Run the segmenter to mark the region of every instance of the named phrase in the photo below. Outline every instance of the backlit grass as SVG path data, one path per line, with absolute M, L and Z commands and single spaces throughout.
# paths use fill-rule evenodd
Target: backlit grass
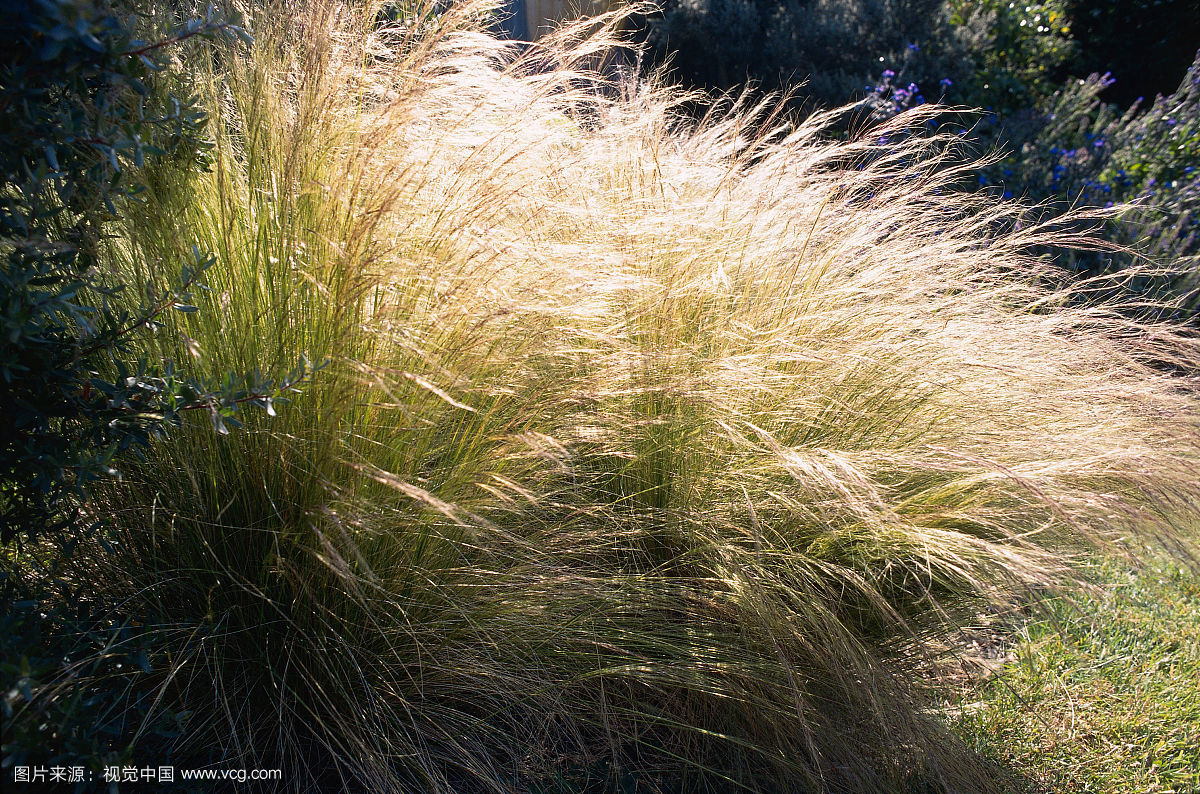
M 202 416 L 153 451 L 93 506 L 110 521 L 112 551 L 77 554 L 70 575 L 170 637 L 152 682 L 163 706 L 193 715 L 186 731 L 168 743 L 176 758 L 212 753 L 229 766 L 284 767 L 295 790 L 357 787 L 376 792 L 514 791 L 551 782 L 566 769 L 607 769 L 686 790 L 889 791 L 918 775 L 951 791 L 988 790 L 992 777 L 909 693 L 925 652 L 966 604 L 1000 601 L 1068 579 L 1073 552 L 1126 539 L 1193 543 L 1181 520 L 1195 510 L 1200 431 L 1194 382 L 1166 372 L 1200 362 L 1196 338 L 1180 327 L 1137 322 L 1118 307 L 1092 307 L 1031 253 L 1044 245 L 1088 242 L 1060 228 L 1023 225 L 1023 209 L 951 188 L 970 168 L 947 139 L 907 135 L 927 118 L 920 110 L 848 143 L 821 138 L 821 115 L 797 129 L 769 118 L 769 108 L 733 107 L 696 123 L 675 112 L 683 97 L 655 85 L 628 85 L 594 72 L 612 39 L 605 24 L 573 28 L 523 51 L 479 31 L 477 7 L 461 6 L 379 29 L 372 6 L 319 2 L 256 9 L 254 49 L 193 62 L 211 118 L 213 168 L 184 183 L 165 168 L 146 174 L 145 205 L 108 252 L 132 283 L 194 246 L 217 256 L 197 312 L 173 318 L 146 349 L 203 373 L 290 367 L 301 355 L 326 364 L 283 411 L 220 438 Z

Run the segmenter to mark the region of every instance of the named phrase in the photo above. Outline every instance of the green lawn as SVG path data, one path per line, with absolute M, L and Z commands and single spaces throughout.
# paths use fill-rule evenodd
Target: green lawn
M 1118 563 L 1097 564 L 1089 573 L 1099 590 L 1078 592 L 1073 604 L 1057 600 L 1020 632 L 1010 660 L 998 675 L 970 692 L 955 713 L 955 723 L 970 744 L 1025 779 L 1033 791 L 1189 794 L 1200 792 L 1200 576 L 1169 563 L 1154 562 L 1137 571 Z

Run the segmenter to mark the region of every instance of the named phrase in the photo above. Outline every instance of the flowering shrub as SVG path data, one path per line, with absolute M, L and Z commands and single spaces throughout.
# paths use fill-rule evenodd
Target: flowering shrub
M 1047 212 L 1058 212 L 1073 204 L 1107 208 L 1123 204 L 1134 205 L 1111 222 L 1106 237 L 1131 249 L 1131 253 L 1073 254 L 1070 263 L 1077 270 L 1087 273 L 1122 266 L 1143 255 L 1178 271 L 1137 287 L 1150 292 L 1166 287 L 1179 292 L 1194 312 L 1198 302 L 1186 296 L 1195 285 L 1194 262 L 1200 251 L 1200 168 L 1200 53 L 1175 92 L 1146 104 L 1140 100 L 1124 113 L 1100 100 L 1100 93 L 1114 82 L 1109 74 L 1069 83 L 1038 109 L 1006 117 L 989 117 L 978 131 L 984 140 L 1007 149 L 1007 157 L 982 172 L 981 181 L 986 187 L 1047 202 Z M 1193 275 L 1178 272 L 1191 268 Z
M 867 94 L 862 103 L 871 110 L 871 118 L 877 121 L 882 121 L 893 117 L 906 110 L 925 104 L 929 101 L 920 86 L 915 82 L 905 80 L 907 59 L 898 72 L 890 68 L 884 69 L 880 74 L 878 80 L 865 86 Z M 937 84 L 937 92 L 933 100 L 940 103 L 945 101 L 947 94 L 954 85 L 954 80 L 944 77 Z M 909 44 L 910 52 L 918 50 L 917 45 Z M 936 120 L 930 119 L 931 126 L 936 126 Z

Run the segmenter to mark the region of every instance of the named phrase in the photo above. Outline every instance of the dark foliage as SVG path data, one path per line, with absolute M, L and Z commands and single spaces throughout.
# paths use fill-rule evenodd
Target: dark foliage
M 769 91 L 786 89 L 797 97 L 796 107 L 834 106 L 869 92 L 885 70 L 892 72 L 900 85 L 935 97 L 941 80 L 950 79 L 956 84 L 953 101 L 998 109 L 1017 108 L 1051 92 L 1077 51 L 1068 34 L 1065 0 L 1011 4 L 1006 1 L 920 0 L 672 0 L 643 27 L 654 64 L 669 63 L 675 80 L 689 87 L 721 91 L 735 90 L 749 82 Z
M 893 64 L 910 53 L 909 44 L 920 46 L 944 27 L 943 0 L 785 0 L 671 0 L 660 15 L 649 20 L 647 34 L 656 62 L 669 61 L 676 79 L 687 86 L 727 91 L 752 81 L 767 90 L 776 90 L 807 81 L 801 95 L 828 104 L 840 103 L 887 63 Z
M 252 403 L 273 413 L 273 401 L 308 373 L 302 366 L 283 378 L 233 373 L 212 384 L 187 376 L 169 362 L 138 356 L 138 339 L 155 332 L 166 313 L 196 311 L 188 298 L 213 260 L 202 251 L 183 252 L 180 261 L 145 268 L 164 275 L 133 286 L 105 269 L 109 226 L 142 201 L 136 176 L 150 160 L 159 159 L 183 173 L 205 167 L 204 117 L 168 68 L 170 57 L 188 40 L 250 36 L 214 8 L 176 28 L 154 32 L 145 19 L 108 0 L 5 0 L 0 6 L 0 399 L 6 419 L 0 425 L 0 534 L 5 562 L 0 575 L 0 685 L 4 718 L 3 770 L 29 761 L 49 767 L 77 764 L 89 772 L 76 791 L 101 786 L 99 768 L 129 760 L 135 742 L 142 744 L 179 732 L 187 717 L 156 706 L 154 691 L 138 683 L 164 663 L 163 629 L 141 625 L 118 606 L 97 600 L 88 581 L 68 581 L 56 566 L 85 535 L 107 548 L 107 540 L 87 532 L 100 519 L 86 510 L 88 491 L 99 478 L 112 477 L 123 454 L 136 453 L 191 412 L 207 413 L 218 433 L 226 432 L 240 406 Z M 138 38 L 139 27 L 151 28 L 151 38 Z
M 103 0 L 39 0 L 4 4 L 0 44 L 0 236 L 0 395 L 7 421 L 0 425 L 0 541 L 5 543 L 77 526 L 82 498 L 95 478 L 113 475 L 119 455 L 149 443 L 191 409 L 208 412 L 221 433 L 241 403 L 255 403 L 267 409 L 281 385 L 259 375 L 229 377 L 213 385 L 186 378 L 169 362 L 137 360 L 132 344 L 139 334 L 154 332 L 164 312 L 195 310 L 188 299 L 211 260 L 200 250 L 162 268 L 171 275 L 139 285 L 124 284 L 101 266 L 105 229 L 123 207 L 135 206 L 140 190 L 133 175 L 150 158 L 172 158 L 172 167 L 185 171 L 204 167 L 203 117 L 186 94 L 173 90 L 165 71 L 170 50 L 193 37 L 249 36 L 215 9 L 150 42 L 136 37 L 138 18 Z
M 1172 92 L 1200 46 L 1200 0 L 1072 0 L 1069 10 L 1071 35 L 1078 43 L 1078 56 L 1071 65 L 1071 72 L 1077 76 L 1109 72 L 1117 79 L 1104 93 L 1104 99 L 1128 108 L 1138 97 L 1151 97 Z

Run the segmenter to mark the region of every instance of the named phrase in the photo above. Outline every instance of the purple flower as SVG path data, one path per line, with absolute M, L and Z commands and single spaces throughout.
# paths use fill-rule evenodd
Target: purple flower
M 913 43 L 908 43 L 907 47 L 909 51 L 915 51 L 919 50 L 919 46 L 917 44 Z
M 940 82 L 940 86 L 943 88 L 947 88 L 953 85 L 952 79 L 947 78 L 943 78 Z
M 892 69 L 887 69 L 882 72 L 882 76 L 884 80 L 889 80 L 895 77 L 895 73 Z

